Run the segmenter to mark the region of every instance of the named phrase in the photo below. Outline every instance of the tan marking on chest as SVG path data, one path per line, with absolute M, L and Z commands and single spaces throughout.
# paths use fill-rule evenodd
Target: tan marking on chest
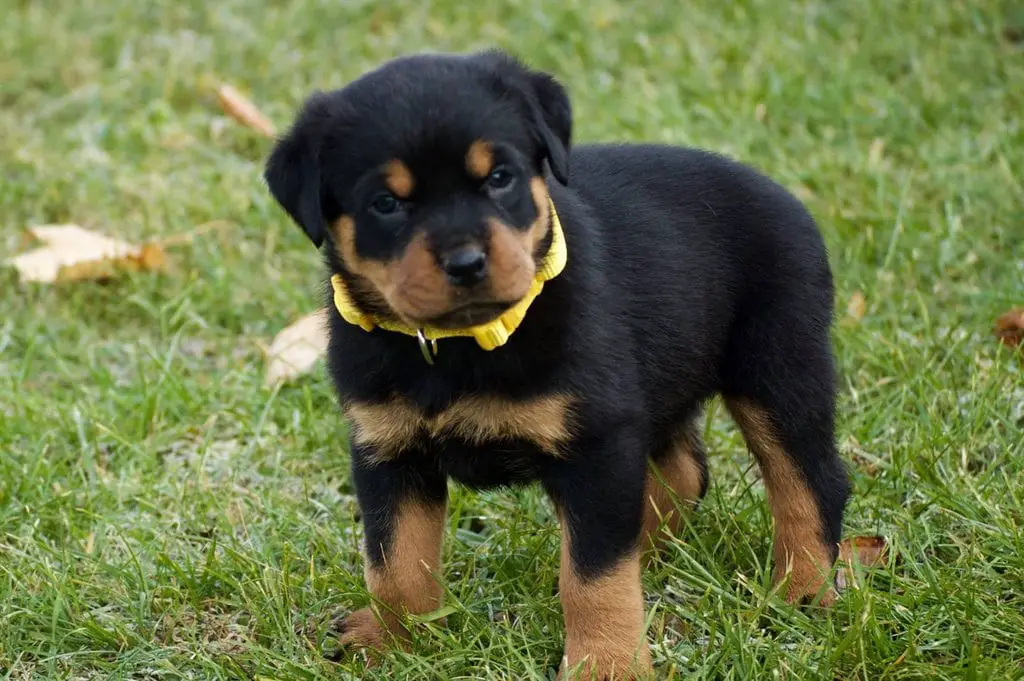
M 386 403 L 351 402 L 344 411 L 352 424 L 355 444 L 376 448 L 375 459 L 389 460 L 418 444 L 438 443 L 451 438 L 459 439 L 473 445 L 482 445 L 492 442 L 515 439 L 528 441 L 552 456 L 560 456 L 573 434 L 572 397 L 556 394 L 520 401 L 491 396 L 469 396 L 456 401 L 450 407 L 433 417 L 428 417 L 405 399 L 396 398 Z

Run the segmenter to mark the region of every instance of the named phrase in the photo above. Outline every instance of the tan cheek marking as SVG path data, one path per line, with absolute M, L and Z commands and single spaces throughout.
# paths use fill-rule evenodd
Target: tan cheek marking
M 355 244 L 355 225 L 352 217 L 346 215 L 337 219 L 331 227 L 335 235 L 336 252 L 346 269 L 353 274 L 362 275 L 364 267 L 362 260 L 357 254 Z
M 332 230 L 335 236 L 335 248 L 338 256 L 347 271 L 354 279 L 351 291 L 360 307 L 379 315 L 386 317 L 394 316 L 387 299 L 387 292 L 393 289 L 392 274 L 384 264 L 371 260 L 360 258 L 355 249 L 355 221 L 349 216 L 343 216 L 332 224 Z
M 488 275 L 491 292 L 495 299 L 507 301 L 519 300 L 526 294 L 532 284 L 536 269 L 535 262 L 531 255 L 530 234 L 511 227 L 495 219 L 489 219 Z
M 336 251 L 343 264 L 348 271 L 357 277 L 368 279 L 382 294 L 391 287 L 391 274 L 385 264 L 373 260 L 361 258 L 356 251 L 355 240 L 355 222 L 350 216 L 343 216 L 334 223 L 333 228 L 336 238 Z
M 588 679 L 595 678 L 634 679 L 651 670 L 651 659 L 644 632 L 645 623 L 639 559 L 636 554 L 627 557 L 602 576 L 591 580 L 583 579 L 574 569 L 571 558 L 569 533 L 563 523 L 562 535 L 559 591 L 566 631 L 564 667 L 575 670 L 575 676 L 561 678 Z
M 395 263 L 389 266 L 394 287 L 388 297 L 389 302 L 400 315 L 411 320 L 423 320 L 435 317 L 448 311 L 452 304 L 452 289 L 445 274 L 438 266 L 425 234 L 421 232 L 414 237 L 406 247 L 401 258 Z
M 832 567 L 830 550 L 822 539 L 823 531 L 818 507 L 806 483 L 775 435 L 768 416 L 761 408 L 746 400 L 731 399 L 727 401 L 728 408 L 741 429 L 749 447 L 757 459 L 762 472 L 770 508 L 775 521 L 775 542 L 773 552 L 775 567 L 773 578 L 777 584 L 790 575 L 786 599 L 792 602 L 818 595 L 826 583 Z M 827 604 L 834 600 L 835 592 L 830 587 L 822 597 L 822 603 Z
M 439 580 L 441 565 L 441 552 L 445 523 L 446 509 L 444 504 L 430 505 L 413 501 L 406 501 L 400 505 L 393 519 L 394 533 L 391 548 L 384 552 L 384 566 L 375 566 L 367 559 L 364 574 L 367 586 L 376 601 L 375 611 L 359 611 L 353 624 L 362 626 L 368 634 L 362 635 L 370 640 L 384 638 L 374 631 L 380 628 L 376 621 L 362 622 L 376 613 L 390 632 L 404 638 L 409 636 L 399 619 L 407 613 L 422 614 L 436 610 L 442 603 L 443 590 Z
M 553 456 L 561 456 L 574 434 L 573 399 L 566 395 L 556 394 L 523 401 L 512 401 L 496 397 L 477 396 L 464 398 L 432 418 L 427 418 L 407 400 L 396 398 L 384 403 L 352 402 L 346 405 L 345 412 L 352 425 L 354 443 L 375 449 L 374 458 L 379 461 L 390 460 L 429 438 L 442 443 L 447 438 L 457 438 L 477 446 L 496 441 L 519 439 L 532 443 L 542 451 Z
M 395 196 L 402 199 L 407 199 L 411 196 L 415 186 L 415 180 L 410 170 L 402 161 L 396 159 L 388 162 L 385 166 L 384 172 L 386 185 Z
M 650 463 L 650 467 L 657 467 L 658 478 L 651 469 L 647 475 L 645 494 L 647 502 L 645 506 L 643 534 L 645 538 L 644 547 L 658 547 L 664 539 L 664 531 L 676 535 L 685 516 L 676 509 L 677 502 L 685 508 L 695 506 L 699 500 L 703 484 L 704 472 L 699 462 L 703 455 L 699 449 L 701 445 L 695 433 L 688 430 L 680 436 L 674 450 L 659 464 Z
M 535 177 L 530 180 L 530 188 L 538 216 L 536 220 L 532 223 L 528 231 L 529 238 L 528 242 L 530 255 L 537 256 L 537 248 L 547 235 L 550 228 L 550 207 L 549 194 L 544 180 L 539 177 Z
M 481 179 L 486 178 L 493 168 L 494 162 L 493 151 L 490 143 L 482 140 L 477 140 L 472 143 L 469 148 L 466 155 L 465 160 L 467 171 L 474 177 Z
M 425 319 L 447 312 L 451 303 L 451 289 L 443 273 L 436 265 L 425 235 L 420 233 L 410 241 L 399 260 L 387 263 L 359 257 L 355 247 L 355 224 L 351 217 L 343 216 L 334 223 L 333 228 L 336 237 L 337 253 L 346 269 L 359 281 L 358 289 L 364 299 L 369 298 L 376 312 L 381 308 L 392 315 L 407 320 Z

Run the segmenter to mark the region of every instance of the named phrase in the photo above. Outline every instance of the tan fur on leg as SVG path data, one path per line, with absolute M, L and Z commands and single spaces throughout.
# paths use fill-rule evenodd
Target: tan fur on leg
M 774 567 L 773 580 L 777 585 L 788 578 L 786 598 L 791 603 L 821 595 L 820 604 L 830 605 L 836 598 L 835 590 L 827 583 L 832 569 L 831 551 L 824 541 L 819 509 L 810 489 L 775 435 L 768 414 L 748 400 L 728 400 L 729 410 L 740 427 L 749 447 L 757 459 L 762 472 L 771 511 L 775 521 Z
M 688 428 L 679 438 L 674 448 L 659 464 L 650 463 L 645 490 L 645 502 L 642 538 L 642 546 L 648 559 L 654 556 L 648 549 L 658 549 L 666 537 L 664 533 L 676 534 L 681 526 L 687 511 L 696 505 L 700 498 L 705 473 L 700 463 L 700 442 Z
M 364 572 L 367 584 L 375 603 L 348 616 L 342 624 L 341 644 L 348 646 L 382 649 L 394 638 L 401 644 L 408 639 L 409 633 L 400 620 L 406 613 L 421 614 L 437 609 L 441 604 L 443 590 L 437 578 L 441 567 L 441 549 L 445 520 L 445 506 L 417 503 L 409 501 L 401 505 L 394 519 L 395 527 L 391 547 L 386 547 L 384 565 L 380 567 L 374 566 L 367 560 Z
M 644 629 L 645 625 L 639 556 L 634 554 L 623 559 L 620 563 L 597 578 L 587 580 L 577 573 L 571 560 L 568 533 L 563 525 L 559 588 L 566 628 L 565 652 L 559 678 L 565 681 L 603 680 L 630 681 L 647 678 L 652 674 L 651 659 Z

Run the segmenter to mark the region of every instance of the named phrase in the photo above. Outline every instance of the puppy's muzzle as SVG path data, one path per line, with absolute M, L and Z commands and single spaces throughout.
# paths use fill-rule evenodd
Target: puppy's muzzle
M 482 282 L 487 277 L 487 256 L 480 246 L 464 246 L 448 252 L 440 257 L 440 264 L 448 279 L 453 285 L 464 288 L 470 288 Z

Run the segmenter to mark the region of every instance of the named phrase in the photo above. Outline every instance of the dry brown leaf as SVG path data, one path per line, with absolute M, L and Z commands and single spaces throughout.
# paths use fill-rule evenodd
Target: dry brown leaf
M 996 335 L 1000 342 L 1008 347 L 1024 347 L 1024 312 L 1024 308 L 1018 308 L 1009 311 L 1000 316 L 996 321 Z
M 858 562 L 862 567 L 876 567 L 884 564 L 887 556 L 888 544 L 884 536 L 858 536 L 843 541 L 840 545 L 839 560 L 848 563 Z
M 301 318 L 278 333 L 267 352 L 268 363 L 265 378 L 265 384 L 270 387 L 299 376 L 309 371 L 327 350 L 326 310 L 318 310 Z
M 4 263 L 16 267 L 23 282 L 51 283 L 91 279 L 104 280 L 129 271 L 161 271 L 167 263 L 166 248 L 192 243 L 196 238 L 210 231 L 232 225 L 229 221 L 217 220 L 199 226 L 188 232 L 137 245 L 97 233 L 72 224 L 34 226 L 25 231 L 26 246 L 34 241 L 41 241 L 43 245 L 33 250 L 9 259 Z
M 866 299 L 862 292 L 858 290 L 853 293 L 848 303 L 847 310 L 847 315 L 853 319 L 858 321 L 862 320 L 866 312 Z
M 219 104 L 226 113 L 238 122 L 257 131 L 267 137 L 273 137 L 275 133 L 275 128 L 269 119 L 247 98 L 230 85 L 224 84 L 218 87 L 216 92 Z
M 855 565 L 867 568 L 880 567 L 886 564 L 888 552 L 888 543 L 885 537 L 877 536 L 858 536 L 840 542 L 839 561 L 841 568 L 837 574 L 837 587 L 842 590 L 855 583 Z
M 87 230 L 77 225 L 46 225 L 31 227 L 28 231 L 34 238 L 43 243 L 41 247 L 9 259 L 6 263 L 16 268 L 23 282 L 36 282 L 49 283 L 89 279 L 105 279 L 127 271 L 144 271 L 161 269 L 167 261 L 165 251 L 159 242 L 136 245 Z

